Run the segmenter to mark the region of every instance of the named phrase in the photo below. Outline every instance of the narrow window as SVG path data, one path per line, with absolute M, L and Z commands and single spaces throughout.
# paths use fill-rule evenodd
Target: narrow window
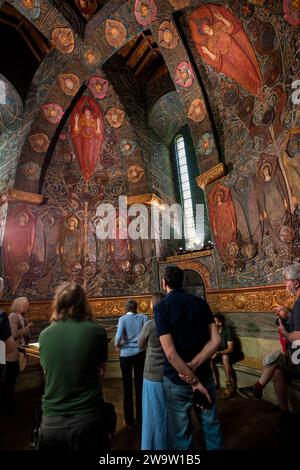
M 2 80 L 0 80 L 0 104 L 6 104 L 6 86 L 4 81 Z
M 179 183 L 183 216 L 183 220 L 184 234 L 186 249 L 190 249 L 195 248 L 197 241 L 196 233 L 195 228 L 195 222 L 191 189 L 190 182 L 190 177 L 188 168 L 186 152 L 184 139 L 182 135 L 178 135 L 175 139 L 175 150 Z

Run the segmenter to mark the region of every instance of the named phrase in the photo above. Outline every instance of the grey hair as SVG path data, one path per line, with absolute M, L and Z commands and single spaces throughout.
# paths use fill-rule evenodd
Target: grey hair
M 283 270 L 283 274 L 287 280 L 299 280 L 300 282 L 300 263 L 296 262 L 287 267 Z
M 10 308 L 10 312 L 17 313 L 23 313 L 24 305 L 29 303 L 27 297 L 18 297 L 13 301 L 11 306 Z

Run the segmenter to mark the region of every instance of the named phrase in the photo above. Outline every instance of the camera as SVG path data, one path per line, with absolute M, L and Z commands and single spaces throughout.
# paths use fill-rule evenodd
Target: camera
M 278 327 L 279 325 L 279 320 L 281 320 L 282 324 L 287 331 L 289 331 L 289 323 L 287 318 L 282 318 L 278 316 L 275 321 L 275 323 Z
M 212 402 L 209 402 L 206 396 L 198 390 L 195 390 L 193 394 L 193 405 L 199 408 L 210 409 L 212 408 L 213 404 Z

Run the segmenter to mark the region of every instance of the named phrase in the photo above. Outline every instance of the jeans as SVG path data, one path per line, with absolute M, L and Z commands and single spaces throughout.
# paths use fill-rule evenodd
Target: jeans
M 80 414 L 55 416 L 49 416 L 43 415 L 38 438 L 37 450 L 72 450 L 97 451 L 108 450 L 110 447 L 107 431 L 104 429 L 103 414 L 91 413 Z
M 169 429 L 174 442 L 174 450 L 192 450 L 192 429 L 191 412 L 193 404 L 192 399 L 193 394 L 191 386 L 186 384 L 180 385 L 176 385 L 165 376 L 163 381 L 165 393 L 167 399 L 168 415 Z M 195 408 L 196 415 L 200 423 L 205 441 L 207 450 L 222 450 L 224 444 L 217 413 L 216 400 L 216 392 L 213 377 L 200 381 L 207 389 L 213 401 L 212 409 L 207 409 L 203 410 Z

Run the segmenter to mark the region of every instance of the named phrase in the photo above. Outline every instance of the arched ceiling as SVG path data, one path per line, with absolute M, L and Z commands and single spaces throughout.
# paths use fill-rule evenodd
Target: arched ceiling
M 24 17 L 24 15 L 17 10 L 11 5 L 5 2 L 0 11 L 0 43 L 8 46 L 1 49 L 0 73 L 6 77 L 16 88 L 23 100 L 25 100 L 35 73 L 52 46 L 48 40 L 43 36 L 33 24 Z
M 83 84 L 87 85 L 90 77 L 94 75 L 103 76 L 101 66 L 115 53 L 133 39 L 131 49 L 128 47 L 127 60 L 131 62 L 134 72 L 139 75 L 144 84 L 151 78 L 150 74 L 157 76 L 164 71 L 164 65 L 160 55 L 162 53 L 168 69 L 176 88 L 185 101 L 185 113 L 189 109 L 193 100 L 203 97 L 199 81 L 193 79 L 188 89 L 175 83 L 175 75 L 178 71 L 178 56 L 184 63 L 189 64 L 189 57 L 172 21 L 173 11 L 182 7 L 181 2 L 166 2 L 160 3 L 148 2 L 151 8 L 141 14 L 142 2 L 130 0 L 119 0 L 107 2 L 86 25 L 84 35 L 78 34 L 78 28 L 70 12 L 74 12 L 73 6 L 67 13 L 66 5 L 72 7 L 70 3 L 42 0 L 10 0 L 9 3 L 28 19 L 55 48 L 51 48 L 34 77 L 23 115 L 23 127 L 18 130 L 19 148 L 23 148 L 19 163 L 19 167 L 32 160 L 42 168 L 45 155 L 58 126 L 59 120 L 50 125 L 45 118 L 44 107 L 52 103 L 58 104 L 64 114 L 74 99 L 74 94 L 63 91 L 61 80 L 68 74 L 75 76 L 77 92 Z M 159 29 L 167 17 L 176 36 L 176 51 L 167 47 L 158 49 L 156 45 L 159 35 Z M 38 181 L 35 188 L 30 184 L 30 189 L 26 187 L 22 174 L 17 174 L 14 185 L 16 189 L 38 191 Z M 44 141 L 38 153 L 31 144 L 31 139 L 41 135 Z M 197 125 L 198 132 L 201 132 L 201 126 Z M 211 157 L 218 153 L 216 148 Z M 205 121 L 209 120 L 207 112 Z M 8 187 L 13 183 L 9 180 Z

